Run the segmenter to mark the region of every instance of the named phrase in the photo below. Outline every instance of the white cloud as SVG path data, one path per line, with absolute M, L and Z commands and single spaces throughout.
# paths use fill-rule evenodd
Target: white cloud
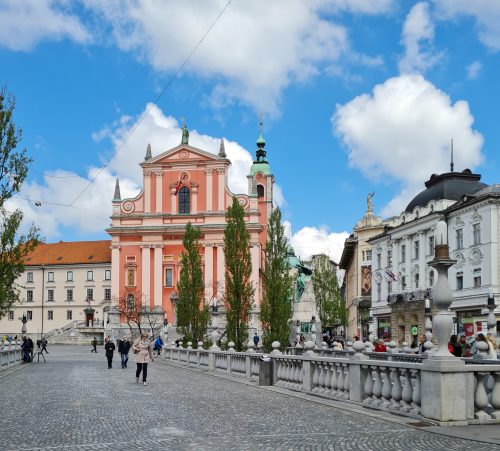
M 467 66 L 466 70 L 467 72 L 467 77 L 468 79 L 473 80 L 477 78 L 482 69 L 482 65 L 480 61 L 474 61 L 474 62 Z
M 346 11 L 351 13 L 372 14 L 387 12 L 393 1 L 388 0 L 370 1 L 323 0 L 319 1 L 287 0 L 276 0 L 264 3 L 252 0 L 240 0 L 230 4 L 183 70 L 183 74 L 187 73 L 209 80 L 216 84 L 207 99 L 214 108 L 223 107 L 239 102 L 272 115 L 279 115 L 279 104 L 283 90 L 292 83 L 306 80 L 338 61 L 342 56 L 354 53 L 351 49 L 346 28 L 332 21 L 331 13 Z M 94 11 L 105 22 L 103 27 L 111 26 L 112 38 L 122 50 L 135 52 L 143 60 L 159 71 L 173 72 L 183 63 L 227 2 L 223 0 L 187 1 L 183 0 L 157 1 L 85 0 L 86 6 Z M 358 64 L 378 64 L 380 59 L 361 56 L 356 57 Z
M 0 47 L 5 47 L 11 50 L 20 51 L 27 51 L 31 49 L 40 41 L 45 39 L 58 40 L 67 38 L 80 43 L 90 42 L 90 34 L 81 23 L 77 16 L 73 15 L 67 8 L 68 2 L 64 0 L 3 0 L 0 4 Z
M 475 18 L 476 22 L 479 40 L 490 49 L 494 51 L 500 51 L 500 2 L 493 0 L 434 0 L 437 17 L 443 20 L 453 19 L 462 16 L 471 16 Z
M 406 18 L 402 31 L 401 42 L 405 48 L 405 53 L 399 62 L 399 69 L 401 73 L 422 73 L 434 66 L 442 57 L 441 53 L 436 53 L 432 47 L 434 36 L 434 25 L 429 12 L 429 3 L 421 2 L 413 6 Z
M 483 141 L 482 135 L 472 128 L 474 120 L 467 102 L 462 100 L 453 103 L 447 94 L 419 75 L 403 75 L 386 80 L 383 84 L 375 86 L 372 93 L 360 95 L 344 105 L 337 105 L 332 121 L 335 133 L 342 141 L 347 151 L 350 165 L 360 170 L 365 176 L 373 181 L 391 180 L 398 182 L 402 187 L 401 193 L 390 202 L 382 211 L 383 216 L 398 215 L 415 194 L 423 189 L 423 183 L 433 173 L 449 171 L 450 149 L 450 139 L 454 138 L 455 158 L 455 166 L 457 170 L 476 167 L 482 162 L 483 156 L 481 152 Z
M 338 263 L 340 259 L 344 245 L 345 239 L 350 235 L 346 232 L 331 232 L 326 226 L 314 227 L 307 226 L 301 229 L 296 233 L 292 233 L 292 227 L 290 221 L 284 221 L 285 230 L 287 231 L 287 236 L 291 237 L 290 242 L 297 256 L 303 259 L 307 259 L 313 255 L 323 253 L 327 255 L 336 262 Z
M 24 185 L 18 198 L 12 199 L 7 206 L 11 209 L 20 207 L 25 213 L 25 223 L 29 224 L 34 221 L 41 229 L 44 236 L 50 239 L 58 238 L 64 228 L 73 228 L 82 234 L 103 232 L 108 225 L 111 212 L 111 200 L 114 192 L 115 178 L 119 178 L 122 198 L 133 197 L 139 193 L 143 183 L 142 172 L 138 164 L 144 160 L 147 144 L 151 144 L 153 157 L 180 144 L 181 130 L 176 119 L 171 116 L 166 116 L 155 104 L 148 104 L 140 117 L 123 116 L 113 124 L 93 134 L 95 140 L 109 139 L 112 145 L 112 158 L 108 165 L 90 168 L 86 177 L 81 177 L 73 173 L 57 170 L 44 177 L 43 183 L 32 182 Z M 226 153 L 232 164 L 229 169 L 228 186 L 234 194 L 248 193 L 247 175 L 254 160 L 248 151 L 236 142 L 224 138 Z M 220 139 L 191 130 L 189 144 L 215 154 L 219 152 Z M 280 185 L 275 185 L 276 203 L 282 206 L 286 204 Z M 67 207 L 87 186 L 93 179 L 96 179 L 71 208 Z M 22 198 L 43 202 L 39 208 Z

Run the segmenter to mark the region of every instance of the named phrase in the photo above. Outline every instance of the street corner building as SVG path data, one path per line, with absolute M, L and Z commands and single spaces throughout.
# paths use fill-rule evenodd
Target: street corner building
M 258 316 L 262 295 L 262 271 L 264 260 L 263 250 L 267 239 L 267 223 L 273 207 L 273 190 L 274 178 L 266 158 L 265 142 L 261 132 L 258 139 L 255 158 L 248 175 L 248 193 L 232 193 L 228 186 L 228 173 L 231 163 L 226 154 L 223 139 L 217 155 L 189 145 L 189 132 L 184 124 L 180 145 L 153 156 L 151 146 L 147 146 L 145 158 L 140 164 L 143 174 L 143 189 L 134 198 L 122 199 L 117 179 L 112 206 L 111 226 L 107 230 L 111 238 L 111 270 L 112 274 L 111 297 L 111 307 L 123 301 L 133 303 L 139 301 L 142 306 L 176 326 L 176 286 L 181 272 L 180 259 L 184 249 L 182 242 L 185 229 L 188 222 L 201 231 L 200 248 L 205 287 L 205 302 L 211 306 L 223 308 L 225 273 L 224 249 L 223 245 L 227 210 L 235 196 L 245 212 L 245 220 L 250 237 L 252 270 L 251 281 L 255 290 L 250 328 L 260 329 Z M 118 309 L 110 308 L 110 333 L 116 336 L 124 325 Z
M 48 243 L 41 242 L 24 260 L 25 269 L 15 282 L 19 292 L 19 299 L 0 321 L 0 336 L 20 337 L 23 328 L 21 322 L 24 318 L 25 331 L 23 335 L 30 336 L 33 340 L 40 339 L 42 335 L 51 343 L 88 343 L 95 336 L 102 340 L 104 325 L 107 321 L 107 306 L 111 299 L 111 259 L 110 240 L 83 241 Z

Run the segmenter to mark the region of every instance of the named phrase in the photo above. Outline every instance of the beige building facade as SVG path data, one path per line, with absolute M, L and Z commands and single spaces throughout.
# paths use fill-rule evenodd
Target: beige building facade
M 52 244 L 40 243 L 37 247 L 25 260 L 25 270 L 16 282 L 20 296 L 20 301 L 14 305 L 0 321 L 0 335 L 22 336 L 22 317 L 26 318 L 26 334 L 34 338 L 39 338 L 43 335 L 50 337 L 73 334 L 74 336 L 99 335 L 102 339 L 103 323 L 106 319 L 104 311 L 111 298 L 111 256 L 110 240 L 100 241 L 62 242 Z
M 373 213 L 372 194 L 368 194 L 366 211 L 364 215 L 356 224 L 351 235 L 346 240 L 338 268 L 345 270 L 342 288 L 348 314 L 347 318 L 346 333 L 348 338 L 358 337 L 368 339 L 369 331 L 372 284 L 372 254 L 371 245 L 367 242 L 370 238 L 383 232 L 385 223 Z

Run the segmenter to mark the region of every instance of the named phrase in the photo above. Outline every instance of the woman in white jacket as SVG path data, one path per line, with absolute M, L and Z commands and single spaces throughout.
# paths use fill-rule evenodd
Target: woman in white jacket
M 141 338 L 136 340 L 133 345 L 133 350 L 137 366 L 136 373 L 136 383 L 139 383 L 139 377 L 142 371 L 143 377 L 143 384 L 147 386 L 147 371 L 148 363 L 154 361 L 151 348 L 151 343 L 146 332 L 141 333 Z

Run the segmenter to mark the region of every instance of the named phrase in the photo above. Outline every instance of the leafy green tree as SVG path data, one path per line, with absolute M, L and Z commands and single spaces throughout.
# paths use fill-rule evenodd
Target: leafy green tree
M 228 340 L 234 342 L 237 351 L 242 351 L 247 342 L 248 336 L 248 325 L 252 304 L 254 289 L 250 280 L 252 268 L 250 252 L 250 236 L 246 228 L 244 217 L 244 210 L 235 196 L 233 202 L 226 212 L 226 219 L 227 223 L 224 235 L 224 250 L 226 271 L 225 276 L 225 300 L 227 325 L 226 332 Z
M 345 324 L 347 313 L 344 300 L 342 298 L 340 291 L 335 267 L 331 262 L 327 255 L 320 255 L 315 258 L 312 280 L 317 312 L 323 328 L 335 324 Z
M 13 98 L 8 96 L 5 89 L 0 89 L 0 96 L 0 318 L 6 315 L 14 303 L 19 302 L 19 290 L 16 285 L 16 279 L 24 272 L 24 260 L 27 255 L 32 252 L 38 243 L 38 231 L 33 225 L 26 234 L 19 234 L 23 218 L 22 210 L 9 211 L 5 209 L 5 202 L 19 191 L 28 173 L 28 168 L 31 160 L 26 154 L 26 149 L 18 150 L 17 146 L 21 138 L 21 130 L 17 128 L 13 120 L 13 114 L 15 107 L 15 102 Z
M 204 302 L 204 285 L 198 239 L 199 241 L 201 234 L 199 229 L 194 229 L 189 221 L 186 226 L 183 241 L 184 250 L 181 256 L 181 271 L 180 278 L 177 284 L 178 298 L 176 309 L 178 330 L 185 336 L 187 341 L 198 341 L 202 340 L 207 331 L 208 323 L 210 319 L 209 307 Z
M 265 265 L 263 281 L 263 297 L 260 316 L 263 329 L 263 345 L 269 350 L 273 341 L 279 341 L 283 348 L 287 346 L 289 338 L 289 323 L 293 310 L 292 300 L 293 292 L 293 282 L 290 273 L 290 266 L 287 253 L 287 242 L 284 228 L 281 222 L 281 210 L 277 207 L 272 213 L 269 219 L 265 258 Z

